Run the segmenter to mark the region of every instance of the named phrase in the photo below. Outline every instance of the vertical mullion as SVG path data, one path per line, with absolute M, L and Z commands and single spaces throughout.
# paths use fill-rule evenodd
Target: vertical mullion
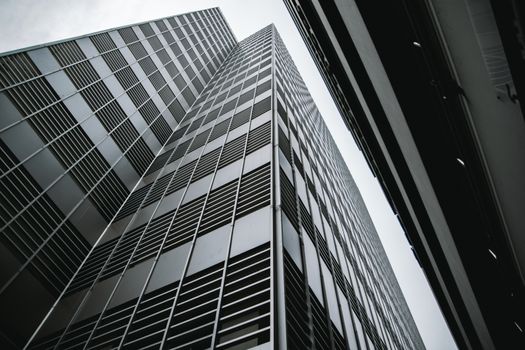
M 248 122 L 248 126 L 243 148 L 242 162 L 235 192 L 235 198 L 232 211 L 232 217 L 229 224 L 230 228 L 228 246 L 223 266 L 223 273 L 221 279 L 221 283 L 217 306 L 213 331 L 212 336 L 211 347 L 212 349 L 216 348 L 218 328 L 220 320 L 222 301 L 228 268 L 228 264 L 230 256 L 235 222 L 236 220 L 236 213 L 243 175 L 246 158 L 247 154 L 246 154 L 252 120 L 253 108 L 255 97 L 255 91 L 250 109 L 250 118 Z M 231 125 L 234 119 L 235 113 L 234 112 L 230 120 L 228 127 L 227 137 L 230 131 Z M 236 112 L 241 94 L 236 98 L 237 100 L 234 111 Z M 244 80 L 247 76 L 247 73 L 244 73 Z M 259 79 L 257 79 L 255 84 L 257 85 Z
M 273 234 L 271 242 L 272 284 L 272 293 L 271 306 L 273 319 L 271 321 L 271 325 L 275 328 L 271 334 L 273 336 L 273 347 L 283 350 L 287 348 L 286 327 L 284 272 L 284 265 L 282 227 L 282 219 L 280 177 L 278 133 L 279 127 L 276 110 L 277 103 L 276 84 L 276 50 L 275 43 L 276 37 L 274 25 L 272 25 L 271 55 L 272 85 L 272 103 L 271 107 L 272 123 L 272 160 L 271 164 L 272 170 L 272 190 L 273 224 Z

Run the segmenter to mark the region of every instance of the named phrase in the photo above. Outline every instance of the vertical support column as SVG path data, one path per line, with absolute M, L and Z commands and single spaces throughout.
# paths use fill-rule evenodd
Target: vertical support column
M 272 335 L 273 345 L 275 349 L 287 349 L 286 334 L 286 325 L 284 271 L 283 244 L 282 229 L 282 217 L 280 196 L 280 192 L 278 146 L 278 126 L 276 110 L 276 86 L 275 67 L 276 63 L 275 52 L 275 28 L 272 23 L 272 128 L 272 159 L 271 163 L 272 171 L 272 189 L 273 225 L 273 235 L 271 243 L 272 257 L 272 306 L 273 312 L 271 321 L 274 328 Z

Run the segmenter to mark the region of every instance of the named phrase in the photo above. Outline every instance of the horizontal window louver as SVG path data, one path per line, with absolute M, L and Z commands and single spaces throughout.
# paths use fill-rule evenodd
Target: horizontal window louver
M 172 114 L 175 120 L 179 123 L 184 119 L 186 112 L 184 108 L 182 106 L 179 100 L 175 99 L 173 99 L 173 101 L 169 104 L 168 109 Z
M 196 168 L 191 181 L 193 182 L 205 177 L 206 176 L 213 173 L 217 165 L 218 158 L 221 153 L 221 147 L 211 151 L 200 157 Z
M 304 180 L 304 178 L 305 177 L 303 165 L 299 157 L 295 151 L 294 150 L 292 154 L 293 158 L 293 162 L 297 170 Z
M 312 347 L 310 336 L 309 323 L 304 275 L 297 267 L 287 252 L 285 250 L 284 255 L 285 296 L 286 308 L 286 322 L 287 328 L 286 332 L 287 338 L 287 345 L 289 349 L 311 349 Z
M 374 343 L 374 346 L 378 349 L 388 349 L 380 337 L 378 332 L 375 326 L 368 316 L 364 307 L 356 296 L 356 292 L 354 288 L 345 277 L 345 282 L 348 293 L 348 300 L 354 312 L 360 321 L 365 331 L 369 337 Z M 393 338 L 397 340 L 397 335 L 393 332 Z
M 143 33 L 145 37 L 149 37 L 155 35 L 155 33 L 152 28 L 150 24 L 151 23 L 142 23 L 144 24 L 140 24 L 139 27 Z
M 320 198 L 319 202 L 319 206 L 321 210 L 322 215 L 323 213 L 324 218 L 328 218 L 330 217 L 328 213 L 327 208 L 324 202 Z M 325 187 L 325 192 L 328 192 L 326 188 Z
M 216 312 L 219 296 L 222 277 L 223 263 L 220 263 L 205 270 L 185 278 L 177 302 L 173 316 L 170 320 L 170 324 L 166 341 L 167 348 L 174 349 L 205 349 L 211 346 L 211 340 L 213 332 Z
M 156 51 L 160 50 L 162 47 L 162 45 L 158 37 L 154 36 L 152 36 L 147 39 L 153 50 Z M 154 35 L 154 34 L 155 33 L 151 34 Z
M 195 97 L 192 92 L 189 86 L 182 91 L 182 94 L 188 105 L 192 105 L 195 100 Z
M 115 142 L 122 152 L 127 152 L 126 155 L 139 174 L 143 173 L 153 158 L 153 154 L 130 121 L 120 105 L 115 101 L 111 93 L 104 83 L 98 79 L 100 79 L 97 73 L 88 61 L 84 61 L 65 68 L 65 72 L 70 78 L 78 89 L 82 89 L 80 93 L 90 107 L 108 132 L 112 131 L 111 135 Z M 63 67 L 75 63 L 75 60 L 80 60 L 85 59 L 85 56 L 75 42 L 67 42 L 50 47 L 51 51 L 58 61 Z M 93 84 L 85 88 L 87 84 Z
M 334 341 L 334 349 L 337 350 L 343 350 L 347 349 L 347 348 L 344 336 L 341 334 L 333 322 L 331 322 L 331 329 Z
M 118 51 L 115 51 L 102 55 L 105 61 L 114 73 L 116 78 L 124 89 L 127 90 L 139 83 L 139 79 L 138 78 L 131 67 L 127 65 L 127 63 L 124 58 L 122 54 Z
M 264 165 L 242 176 L 239 192 L 236 214 L 237 218 L 248 214 L 266 206 L 270 205 L 271 189 L 271 177 L 270 170 L 271 168 L 269 163 Z
M 317 238 L 317 242 L 319 253 L 321 257 L 329 269 L 331 270 L 330 257 L 330 252 L 327 243 L 325 239 L 316 227 L 315 229 Z
M 234 349 L 250 347 L 266 343 L 270 340 L 270 276 L 271 260 L 269 244 L 265 244 L 229 259 L 228 264 L 220 313 L 216 344 L 216 349 Z
M 170 227 L 173 217 L 173 212 L 170 212 L 154 219 L 147 227 L 143 237 L 137 247 L 137 249 L 130 262 L 130 266 L 133 266 L 140 262 L 148 259 L 151 257 L 156 255 L 166 234 Z
M 290 164 L 292 164 L 291 152 L 291 148 L 290 143 L 288 139 L 285 135 L 280 126 L 279 125 L 278 132 L 278 137 L 279 147 L 281 150 L 283 154 Z
M 52 334 L 41 339 L 36 340 L 30 349 L 41 350 L 50 350 L 56 347 L 63 349 L 76 349 L 85 346 L 91 331 L 93 335 L 87 347 L 91 349 L 101 349 L 116 348 L 120 343 L 126 327 L 130 324 L 127 336 L 124 341 L 125 348 L 157 349 L 161 340 L 173 302 L 177 290 L 178 282 L 174 282 L 144 295 L 132 320 L 132 311 L 139 300 L 136 298 L 115 307 L 106 310 L 99 323 L 97 329 L 93 330 L 100 314 L 93 316 L 79 322 L 74 323 L 64 335 L 59 346 L 58 341 L 63 334 L 63 330 Z
M 270 110 L 271 108 L 271 95 L 263 100 L 254 104 L 253 108 L 252 119 L 256 118 L 257 117 Z
M 281 207 L 283 211 L 286 215 L 290 221 L 293 227 L 298 231 L 299 229 L 299 223 L 298 210 L 296 202 L 296 195 L 295 188 L 286 175 L 281 167 L 280 169 Z
M 150 96 L 149 95 L 145 89 L 142 84 L 136 84 L 127 91 L 127 93 L 133 103 L 137 108 L 144 104 L 145 102 L 149 100 Z
M 162 35 L 168 44 L 169 45 L 175 43 L 175 39 L 170 31 L 163 31 Z
M 106 279 L 122 271 L 136 246 L 137 250 L 131 261 L 133 265 L 152 257 L 157 253 L 163 238 L 167 235 L 163 251 L 167 251 L 190 241 L 195 233 L 204 202 L 204 197 L 200 197 L 181 206 L 173 219 L 174 210 L 152 220 L 149 226 L 142 225 L 124 234 L 119 245 L 119 238 L 116 238 L 96 247 L 94 251 L 73 282 L 67 292 L 70 295 L 91 285 L 102 268 L 106 260 L 110 258 L 106 267 L 101 275 L 100 280 Z M 144 236 L 139 244 L 140 235 Z M 111 254 L 116 245 L 116 250 Z M 172 220 L 173 224 L 169 226 Z
M 170 311 L 172 307 L 177 289 L 178 282 L 176 282 L 147 294 L 141 300 L 124 341 L 123 349 L 158 349 L 162 340 L 163 334 L 165 330 Z
M 238 104 L 239 106 L 253 99 L 255 89 L 252 89 L 240 95 L 238 102 Z
M 230 223 L 232 219 L 238 184 L 238 179 L 231 182 L 216 189 L 211 191 L 208 198 L 199 229 L 199 235 L 203 235 L 215 229 Z
M 299 135 L 296 127 L 293 122 L 290 122 L 289 125 L 288 125 L 293 135 L 297 138 L 299 138 Z
M 168 145 L 179 140 L 186 132 L 186 131 L 188 127 L 187 125 L 182 127 L 181 127 L 173 133 L 167 143 Z
M 100 53 L 104 53 L 111 50 L 116 49 L 116 45 L 109 34 L 107 33 L 102 33 L 91 36 L 90 39 L 91 41 Z
M 212 121 L 216 120 L 218 115 L 219 115 L 220 110 L 218 108 L 210 112 L 208 112 L 204 120 L 202 125 L 205 125 L 211 122 Z
M 133 43 L 128 45 L 129 50 L 130 50 L 134 57 L 139 63 L 140 65 L 140 60 L 149 55 L 141 42 L 135 42 Z
M 171 102 L 175 100 L 175 96 L 173 92 L 170 87 L 166 85 L 166 86 L 163 87 L 158 89 L 159 93 L 159 95 L 164 103 L 168 108 L 168 110 L 173 114 L 175 112 L 174 117 L 181 113 L 179 112 L 181 111 L 177 111 L 174 104 L 172 108 Z
M 32 78 L 38 77 L 41 73 L 31 60 L 28 55 L 24 52 L 0 58 L 0 87 L 5 88 L 21 83 Z
M 159 200 L 163 195 L 171 180 L 173 176 L 172 173 L 170 173 L 156 180 L 141 207 L 145 207 Z
M 205 117 L 200 117 L 194 120 L 193 121 L 188 130 L 188 133 L 190 133 L 198 129 L 201 125 L 204 118 Z
M 282 119 L 283 120 L 285 125 L 288 125 L 288 117 L 285 109 L 279 101 L 277 101 L 277 110 L 278 114 Z
M 230 121 L 229 119 L 228 119 L 221 122 L 217 123 L 214 127 L 212 132 L 211 133 L 209 141 L 210 142 L 222 136 L 227 132 Z
M 180 159 L 185 154 L 189 147 L 192 141 L 191 139 L 188 140 L 179 144 L 175 150 L 170 162 L 173 161 Z
M 346 296 L 346 294 L 344 276 L 340 265 L 336 258 L 331 254 L 332 265 L 333 269 L 333 274 L 336 280 L 336 282 Z
M 223 150 L 219 164 L 219 168 L 226 166 L 242 158 L 243 157 L 246 141 L 246 134 L 245 134 L 225 144 Z
M 328 320 L 328 316 L 325 309 L 316 297 L 314 292 L 309 288 L 310 295 L 312 318 L 313 328 L 314 344 L 316 349 L 331 349 L 330 340 L 330 336 L 329 329 L 327 324 Z
M 238 85 L 234 87 L 229 91 L 228 96 L 229 97 L 234 95 L 241 91 L 242 87 L 242 84 L 238 84 Z
M 83 348 L 95 326 L 100 315 L 99 314 L 73 324 L 64 334 L 64 330 L 35 341 L 31 349 L 48 350 L 59 348 L 64 349 L 76 349 Z M 119 321 L 115 324 L 120 335 L 131 313 L 133 305 L 133 300 L 108 311 L 103 321 L 107 320 L 114 317 Z M 114 344 L 118 345 L 118 336 L 109 339 L 108 343 L 111 345 L 111 340 L 113 340 Z
M 191 152 L 201 147 L 205 144 L 211 131 L 211 129 L 209 129 L 201 133 L 194 137 L 193 141 L 188 151 L 189 152 Z
M 311 194 L 315 196 L 317 192 L 315 186 L 313 182 L 310 178 L 311 177 L 307 176 L 306 180 L 309 191 L 310 189 Z
M 114 72 L 121 85 L 126 89 L 130 88 L 134 83 L 138 82 L 138 79 L 133 71 L 131 67 L 128 66 L 128 63 L 119 49 L 110 51 L 101 55 L 104 60 L 113 73 Z
M 126 44 L 129 44 L 133 42 L 138 41 L 138 38 L 134 31 L 131 27 L 126 27 L 128 28 L 122 28 L 118 30 L 118 32 Z
M 53 45 L 49 47 L 49 49 L 55 57 L 61 66 L 68 66 L 80 61 L 84 60 L 86 58 L 77 43 L 73 40 Z M 87 75 L 87 78 L 93 78 L 92 72 L 94 71 L 90 70 L 86 71 Z
M 156 157 L 154 161 L 151 165 L 146 174 L 147 175 L 148 175 L 164 167 L 169 160 L 174 151 L 175 150 L 171 149 Z
M 50 143 L 49 148 L 66 168 L 72 167 L 70 174 L 85 192 L 92 190 L 90 198 L 102 215 L 109 221 L 116 212 L 128 194 L 128 190 L 96 148 L 87 135 L 78 124 L 75 119 L 46 80 L 42 78 L 37 78 L 7 90 L 7 95 L 24 116 L 32 115 L 28 120 L 30 124 L 39 135 L 45 143 Z M 7 58 L 1 58 L 2 63 L 8 62 Z
M 145 57 L 139 61 L 139 64 L 144 72 L 148 77 L 152 83 L 153 85 L 152 77 L 154 77 L 156 72 L 158 68 L 157 67 L 151 58 L 151 57 L 147 56 L 149 57 Z
M 230 131 L 248 122 L 250 118 L 251 112 L 251 108 L 247 108 L 233 116 L 232 122 L 230 127 Z
M 246 174 L 242 177 L 239 191 L 236 218 L 241 217 L 269 205 L 271 192 L 270 183 L 270 164 L 268 163 Z M 233 204 L 237 181 L 235 180 L 212 191 L 201 223 L 200 234 L 208 232 L 229 222 L 233 208 Z M 196 199 L 182 205 L 176 215 L 165 244 L 164 251 L 172 249 L 191 240 L 196 231 L 204 204 L 204 195 Z M 67 294 L 69 294 L 84 288 L 90 285 L 100 270 L 118 241 L 118 237 L 101 245 L 96 247 L 94 251 L 73 282 Z M 103 274 L 104 279 L 120 271 L 129 257 L 145 227 L 142 225 L 124 234 L 122 241 Z M 155 233 L 167 229 L 167 221 L 173 217 L 173 211 L 152 220 L 148 229 L 144 234 L 146 245 L 158 247 L 159 242 L 163 237 L 161 233 Z M 154 255 L 154 249 L 149 249 L 147 254 L 141 252 L 141 259 L 146 259 Z
M 158 71 L 154 71 L 149 77 L 150 80 L 155 89 L 158 91 L 165 87 L 165 88 L 169 89 L 164 78 L 160 72 Z M 170 100 L 164 101 L 166 102 L 170 102 L 172 98 L 168 99 Z M 171 93 L 173 96 L 174 97 L 173 93 Z
M 182 165 L 170 184 L 170 180 L 173 176 L 173 172 L 165 175 L 153 183 L 146 185 L 134 192 L 132 194 L 118 214 L 115 220 L 118 220 L 135 212 L 140 206 L 144 198 L 148 193 L 152 185 L 154 187 L 142 207 L 146 206 L 160 199 L 167 186 L 169 186 L 166 195 L 174 192 L 186 186 L 192 173 L 196 163 L 196 160 L 183 166 Z
M 204 203 L 204 195 L 183 205 L 179 210 L 172 227 L 170 230 L 164 249 L 166 251 L 188 242 L 192 240 L 194 234 L 197 228 L 198 223 Z
M 302 226 L 304 230 L 308 235 L 313 243 L 314 241 L 315 243 L 315 234 L 314 236 L 315 228 L 312 219 L 312 218 L 308 210 L 301 200 L 299 200 L 299 206 Z
M 257 96 L 267 91 L 271 88 L 272 80 L 269 80 L 257 86 L 256 92 L 256 96 Z
M 83 89 L 80 93 L 92 111 L 96 111 L 101 108 L 112 100 L 114 99 L 111 93 L 107 87 L 102 81 L 99 81 Z
M 168 194 L 172 193 L 187 186 L 188 183 L 191 177 L 197 162 L 197 159 L 191 162 L 182 166 L 178 169 L 176 174 L 168 188 L 167 193 Z
M 237 101 L 233 100 L 224 104 L 221 110 L 221 115 L 225 115 L 229 112 L 233 110 L 235 108 L 236 102 Z
M 270 121 L 250 131 L 248 139 L 248 143 L 246 149 L 246 154 L 249 154 L 265 146 L 270 143 L 271 139 L 271 123 Z
M 31 256 L 56 229 L 56 233 L 37 254 L 29 265 L 29 271 L 54 295 L 60 293 L 68 282 L 90 249 L 89 244 L 69 221 L 60 224 L 65 217 L 49 197 L 45 194 L 35 201 L 34 200 L 42 190 L 28 172 L 21 165 L 4 177 L 0 183 L 0 197 L 1 201 L 0 214 L 2 230 L 1 240 L 23 264 Z M 0 168 L 3 175 L 18 164 L 17 159 L 2 141 L 0 141 Z M 17 213 L 22 213 L 16 218 Z M 28 210 L 23 210 L 26 206 Z
M 171 58 L 167 52 L 165 48 L 162 48 L 156 52 L 157 55 L 161 62 L 163 66 L 171 62 Z
M 141 203 L 152 185 L 153 184 L 148 184 L 133 192 L 117 215 L 115 219 L 117 221 L 124 217 L 133 213 L 138 209 Z
M 145 104 L 138 108 L 139 112 L 150 127 L 153 133 L 158 140 L 160 144 L 164 145 L 164 144 L 169 138 L 172 132 L 172 130 L 162 115 L 160 115 L 160 112 L 152 100 L 148 100 Z

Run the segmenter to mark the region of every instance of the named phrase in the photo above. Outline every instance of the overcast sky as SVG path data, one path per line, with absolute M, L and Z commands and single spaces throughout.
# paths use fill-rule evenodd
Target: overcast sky
M 326 122 L 361 192 L 394 270 L 427 349 L 434 350 L 448 350 L 456 347 L 424 275 L 413 255 L 402 231 L 386 200 L 378 183 L 371 173 L 363 157 L 345 126 L 294 24 L 281 0 L 222 0 L 194 0 L 190 1 L 160 0 L 0 0 L 0 52 L 11 50 L 85 34 L 111 28 L 216 6 L 220 7 L 238 40 L 241 40 L 270 23 L 274 23 L 297 66 L 311 94 Z

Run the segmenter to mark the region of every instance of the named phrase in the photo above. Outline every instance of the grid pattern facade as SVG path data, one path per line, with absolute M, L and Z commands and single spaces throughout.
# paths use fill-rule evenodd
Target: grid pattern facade
M 244 348 L 270 342 L 271 264 L 272 256 L 270 248 L 271 218 L 272 100 L 272 31 L 269 27 L 234 48 L 195 102 L 145 174 L 141 183 L 130 195 L 115 218 L 112 233 L 105 236 L 95 247 L 64 292 L 56 313 L 62 305 L 70 311 L 68 316 L 58 321 L 52 314 L 30 347 L 40 349 L 79 347 L 94 348 L 127 346 L 135 348 L 157 348 L 162 344 L 168 348 Z M 255 224 L 262 226 L 259 234 L 247 238 L 246 225 Z M 103 294 L 102 300 L 96 300 L 99 293 Z
M 310 315 L 306 320 L 301 309 L 287 308 L 287 333 L 288 345 L 297 348 L 310 347 L 313 342 L 317 348 L 346 348 L 403 349 L 424 349 L 423 344 L 362 199 L 340 153 L 280 37 L 276 32 L 275 47 L 276 111 L 278 124 L 276 130 L 279 145 L 281 217 L 283 233 L 286 300 L 297 305 L 309 304 Z M 308 327 L 313 328 L 311 339 L 307 340 L 302 335 Z M 297 289 L 307 279 L 306 288 Z M 323 321 L 329 313 L 328 325 Z M 292 260 L 297 266 L 291 266 Z
M 418 335 L 360 195 L 316 107 L 273 24 L 237 43 L 218 9 L 211 9 L 105 32 L 27 52 L 2 57 L 2 96 L 19 119 L 1 128 L 3 157 L 2 192 L 6 203 L 16 203 L 19 207 L 5 207 L 5 244 L 22 264 L 6 281 L 0 299 L 7 304 L 14 293 L 28 289 L 27 274 L 40 283 L 49 301 L 18 336 L 29 349 L 105 349 L 109 348 L 230 349 L 259 348 L 320 349 L 421 349 Z M 60 177 L 44 186 L 34 167 L 27 165 L 38 152 L 21 157 L 12 138 L 2 137 L 23 124 L 46 146 L 41 148 L 61 166 Z M 52 192 L 60 178 L 66 178 L 82 192 L 82 198 L 66 211 L 67 197 Z M 85 120 L 78 120 L 78 103 L 91 113 Z M 112 143 L 115 162 L 108 160 L 104 142 Z M 28 230 L 30 224 L 46 220 L 40 232 Z M 97 143 L 94 131 L 104 134 Z
M 29 315 L 18 320 L 2 318 L 1 327 L 8 341 L 19 345 L 29 336 L 57 296 L 61 293 L 105 228 L 111 221 L 189 109 L 237 42 L 219 10 L 210 9 L 109 31 L 15 53 L 0 57 L 0 139 L 2 163 L 0 182 L 2 266 L 0 308 Z M 26 300 L 38 300 L 38 304 L 28 305 Z M 23 331 L 16 326 L 22 324 L 28 324 Z

